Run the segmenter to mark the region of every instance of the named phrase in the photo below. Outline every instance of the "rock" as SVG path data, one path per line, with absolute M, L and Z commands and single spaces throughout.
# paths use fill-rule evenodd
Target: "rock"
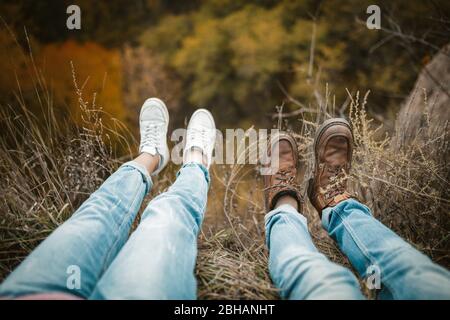
M 414 88 L 406 100 L 399 113 L 396 122 L 395 129 L 395 135 L 392 141 L 392 146 L 396 149 L 406 146 L 415 141 L 421 143 L 443 133 L 443 130 L 448 130 L 448 125 L 450 117 L 450 43 L 438 52 L 424 68 L 419 75 Z M 428 114 L 428 122 L 426 114 Z M 427 130 L 423 129 L 427 126 Z

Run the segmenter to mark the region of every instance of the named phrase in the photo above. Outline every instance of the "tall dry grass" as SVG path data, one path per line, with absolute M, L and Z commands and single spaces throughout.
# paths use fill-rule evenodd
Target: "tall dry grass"
M 59 225 L 64 222 L 89 195 L 117 168 L 121 161 L 119 156 L 130 157 L 133 138 L 119 121 L 111 121 L 106 126 L 103 121 L 106 114 L 96 103 L 96 96 L 87 98 L 83 96 L 84 80 L 80 86 L 72 64 L 72 72 L 74 91 L 73 99 L 77 100 L 81 115 L 81 123 L 76 124 L 70 116 L 62 114 L 61 106 L 54 105 L 53 95 L 43 74 L 35 62 L 31 48 L 30 41 L 26 35 L 27 48 L 23 47 L 9 28 L 4 26 L 9 32 L 17 53 L 21 55 L 20 60 L 24 65 L 20 67 L 26 71 L 25 75 L 33 84 L 33 91 L 24 91 L 21 85 L 21 79 L 17 77 L 17 87 L 11 95 L 16 99 L 0 102 L 0 275 L 3 279 L 28 253 Z M 14 56 L 10 62 L 14 63 Z
M 1 104 L 0 119 L 0 213 L 0 279 L 6 277 L 20 261 L 55 228 L 66 220 L 89 195 L 123 162 L 131 158 L 137 143 L 122 124 L 108 121 L 114 125 L 105 125 L 103 119 L 108 117 L 96 103 L 94 96 L 87 103 L 74 73 L 74 99 L 78 99 L 83 125 L 74 125 L 72 121 L 56 115 L 51 95 L 38 69 L 32 66 L 36 89 L 32 97 L 24 98 L 19 86 L 16 101 L 9 105 Z M 425 125 L 424 130 L 443 130 L 443 134 L 422 144 L 412 144 L 400 150 L 391 147 L 389 135 L 381 134 L 382 128 L 375 127 L 366 112 L 367 95 L 361 99 L 357 94 L 350 97 L 349 117 L 355 137 L 355 151 L 351 183 L 353 189 L 366 204 L 373 209 L 375 216 L 439 263 L 449 267 L 449 173 L 448 162 L 449 148 L 446 128 L 429 128 Z M 268 253 L 264 243 L 264 226 L 263 185 L 256 166 L 233 165 L 229 166 L 213 166 L 211 171 L 212 183 L 205 220 L 199 241 L 199 253 L 196 273 L 199 283 L 199 297 L 203 299 L 269 299 L 278 297 L 278 291 L 271 283 L 267 268 Z M 312 143 L 315 130 L 321 121 L 336 114 L 336 107 L 326 99 L 304 112 L 295 113 L 295 117 L 285 118 L 281 107 L 278 111 L 277 127 L 292 132 L 298 141 L 301 166 L 299 181 L 305 190 L 311 172 L 313 160 Z M 319 249 L 333 261 L 349 266 L 348 262 L 325 232 L 321 229 L 318 216 L 306 199 L 304 212 L 314 241 Z M 145 202 L 164 190 L 174 181 L 177 168 L 172 164 L 156 182 L 155 188 Z M 40 113 L 30 113 L 30 103 L 38 104 Z M 28 60 L 33 63 L 31 54 Z
M 424 142 L 414 141 L 400 150 L 391 144 L 391 136 L 380 126 L 376 126 L 366 112 L 369 92 L 361 98 L 358 91 L 354 96 L 349 94 L 348 116 L 353 130 L 355 146 L 353 165 L 349 182 L 352 192 L 372 209 L 374 216 L 414 246 L 428 255 L 436 262 L 448 268 L 450 264 L 449 219 L 450 206 L 449 187 L 449 147 L 447 127 L 434 128 L 428 120 L 427 111 L 423 113 L 424 125 L 421 130 L 428 133 Z M 215 214 L 213 219 L 215 223 L 207 235 L 201 235 L 205 247 L 200 250 L 197 273 L 200 280 L 200 298 L 243 299 L 261 299 L 277 297 L 277 290 L 271 285 L 267 272 L 267 250 L 264 245 L 264 226 L 263 185 L 256 168 L 242 165 L 235 165 L 225 168 L 213 169 L 216 185 L 210 197 L 207 214 Z M 337 115 L 337 107 L 325 97 L 314 109 L 299 113 L 293 112 L 288 113 L 289 118 L 283 118 L 283 109 L 278 107 L 276 127 L 292 132 L 298 142 L 300 165 L 299 183 L 302 187 L 305 201 L 303 214 L 308 218 L 310 232 L 317 248 L 333 261 L 351 268 L 347 259 L 339 250 L 333 241 L 322 228 L 317 213 L 307 199 L 306 193 L 308 181 L 312 174 L 314 160 L 312 147 L 315 131 L 323 120 Z M 368 290 L 364 281 L 360 279 L 363 292 L 370 298 L 375 297 L 375 292 Z M 247 146 L 245 152 L 249 153 L 253 146 Z

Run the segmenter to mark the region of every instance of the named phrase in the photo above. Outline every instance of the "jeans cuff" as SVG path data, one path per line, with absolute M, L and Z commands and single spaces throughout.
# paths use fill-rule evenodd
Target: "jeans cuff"
M 331 216 L 332 210 L 335 208 L 331 207 L 328 207 L 322 210 L 322 219 L 321 217 L 322 227 L 327 231 L 328 231 L 329 223 Z
M 286 212 L 295 214 L 299 214 L 299 212 L 292 206 L 288 204 L 284 204 L 272 210 L 265 215 L 265 222 L 269 221 L 271 217 L 281 212 Z
M 266 244 L 269 244 L 269 240 L 270 234 L 269 228 L 270 220 L 276 215 L 284 213 L 289 215 L 293 214 L 297 218 L 299 218 L 306 226 L 307 224 L 307 220 L 305 216 L 297 211 L 294 207 L 288 204 L 284 204 L 276 208 L 269 212 L 265 215 L 265 219 L 266 239 Z
M 203 165 L 199 163 L 193 162 L 188 162 L 190 163 L 183 164 L 179 171 L 177 172 L 176 177 L 178 177 L 179 176 L 182 169 L 185 168 L 199 168 L 202 172 L 208 185 L 208 189 L 210 185 L 210 177 L 208 169 Z
M 332 217 L 332 213 L 335 211 L 339 211 L 340 210 L 344 207 L 353 202 L 353 203 L 357 203 L 360 206 L 364 206 L 361 204 L 356 200 L 352 198 L 351 198 L 341 202 L 337 205 L 333 207 L 329 207 L 325 208 L 322 212 L 322 225 L 325 230 L 328 231 L 329 225 Z M 369 212 L 371 211 L 366 207 Z
M 140 172 L 144 180 L 145 186 L 146 184 L 146 189 L 145 194 L 149 194 L 147 193 L 152 189 L 153 183 L 153 182 L 146 168 L 138 163 L 134 161 L 130 161 L 125 163 L 120 167 L 131 167 L 135 169 Z

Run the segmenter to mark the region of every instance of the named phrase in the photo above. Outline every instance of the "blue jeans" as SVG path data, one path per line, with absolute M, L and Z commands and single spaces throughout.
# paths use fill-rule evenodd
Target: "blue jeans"
M 196 299 L 196 283 L 194 272 L 197 249 L 197 237 L 203 218 L 207 197 L 209 178 L 207 170 L 202 166 L 190 163 L 182 167 L 174 184 L 168 191 L 153 199 L 144 211 L 139 225 L 128 240 L 130 230 L 144 197 L 151 190 L 152 182 L 146 170 L 133 162 L 128 162 L 112 175 L 77 211 L 70 219 L 58 228 L 30 254 L 0 287 L 0 297 L 17 297 L 30 294 L 61 292 L 91 299 Z M 368 208 L 353 200 L 348 200 L 323 211 L 323 224 L 362 277 L 366 276 L 368 266 L 377 265 L 381 271 L 381 298 L 450 298 L 450 283 L 448 271 L 434 264 L 425 256 L 417 251 L 372 217 Z M 362 299 L 356 278 L 348 269 L 332 263 L 314 247 L 309 235 L 305 218 L 289 206 L 285 205 L 274 210 L 266 216 L 267 242 L 270 249 L 269 269 L 274 283 L 279 287 L 284 298 L 297 299 Z M 79 271 L 79 286 L 70 285 L 75 268 Z
M 180 169 L 176 181 L 167 192 L 155 197 L 148 205 L 143 214 L 138 228 L 129 236 L 130 229 L 145 196 L 152 187 L 152 181 L 145 168 L 134 162 L 128 162 L 108 178 L 99 189 L 90 196 L 70 219 L 59 227 L 31 253 L 7 279 L 0 285 L 0 296 L 11 297 L 42 293 L 66 293 L 88 299 L 196 299 L 196 282 L 194 271 L 197 252 L 197 237 L 203 218 L 206 205 L 209 182 L 208 172 L 203 166 L 195 164 L 187 164 Z M 73 284 L 74 270 L 79 272 L 79 286 Z
M 450 272 L 435 264 L 426 256 L 415 249 L 373 217 L 369 209 L 354 199 L 350 199 L 339 203 L 336 207 L 324 209 L 322 216 L 322 224 L 362 278 L 369 276 L 375 286 L 375 278 L 378 274 L 381 286 L 378 298 L 383 299 L 450 299 Z M 349 270 L 331 262 L 315 248 L 308 232 L 306 218 L 300 214 L 291 206 L 283 205 L 268 213 L 266 217 L 266 240 L 270 250 L 269 271 L 276 286 L 280 288 L 282 297 L 289 299 L 363 299 L 356 278 Z

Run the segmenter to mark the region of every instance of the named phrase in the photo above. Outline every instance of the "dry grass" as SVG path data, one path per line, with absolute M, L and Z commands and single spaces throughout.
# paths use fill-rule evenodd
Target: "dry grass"
M 120 162 L 116 155 L 116 150 L 129 150 L 128 142 L 131 138 L 125 139 L 126 131 L 119 127 L 109 128 L 103 125 L 103 111 L 95 105 L 95 96 L 91 103 L 85 102 L 77 85 L 76 91 L 82 113 L 82 126 L 75 126 L 71 120 L 63 120 L 55 116 L 51 98 L 39 76 L 36 72 L 36 98 L 40 103 L 40 112 L 32 114 L 20 91 L 15 105 L 2 105 L 0 116 L 1 137 L 0 142 L 0 173 L 2 177 L 0 181 L 0 210 L 2 214 L 0 222 L 0 270 L 3 277 L 55 228 L 66 220 L 76 209 L 118 166 Z
M 86 103 L 74 73 L 75 90 L 82 114 L 82 124 L 75 126 L 71 120 L 63 121 L 55 116 L 51 97 L 39 72 L 35 69 L 33 76 L 36 80 L 36 89 L 31 99 L 24 99 L 19 89 L 15 105 L 2 105 L 0 116 L 0 200 L 0 279 L 4 278 L 29 252 L 53 230 L 67 219 L 76 209 L 119 165 L 133 154 L 134 139 L 123 126 L 115 122 L 113 126 L 106 126 L 102 120 L 106 115 L 95 103 L 95 96 L 90 103 Z M 358 94 L 351 98 L 349 114 L 352 123 L 356 145 L 352 175 L 352 187 L 359 197 L 373 209 L 376 217 L 441 264 L 449 267 L 449 163 L 448 128 L 429 128 L 425 125 L 423 130 L 442 130 L 441 134 L 421 144 L 414 143 L 398 151 L 391 146 L 389 137 L 380 133 L 381 129 L 373 126 L 365 111 L 366 95 L 361 101 Z M 264 213 L 261 178 L 254 166 L 214 166 L 211 173 L 213 179 L 205 221 L 199 241 L 199 253 L 196 272 L 199 283 L 199 298 L 204 299 L 271 299 L 279 297 L 270 280 L 267 268 L 268 254 L 264 244 Z M 293 132 L 298 142 L 302 167 L 300 179 L 304 188 L 312 168 L 312 144 L 314 132 L 319 122 L 337 113 L 334 105 L 328 106 L 327 97 L 313 110 L 296 113 L 294 118 L 282 119 L 282 108 L 279 109 L 278 126 Z M 317 215 L 307 200 L 304 213 L 308 217 L 310 230 L 317 247 L 332 260 L 348 266 L 348 262 L 321 227 Z M 171 164 L 165 175 L 158 180 L 152 194 L 163 192 L 174 180 L 176 168 Z M 40 114 L 31 114 L 29 104 L 39 100 Z
M 354 188 L 373 211 L 376 217 L 434 260 L 448 268 L 450 264 L 450 221 L 449 217 L 450 209 L 450 196 L 448 192 L 450 185 L 450 169 L 449 165 L 450 155 L 448 123 L 443 126 L 435 126 L 430 122 L 426 106 L 423 115 L 420 139 L 413 139 L 409 144 L 399 148 L 394 145 L 388 135 L 380 139 L 377 133 L 382 128 L 372 129 L 371 122 L 365 111 L 367 95 L 360 102 L 359 95 L 352 102 L 350 113 L 355 138 L 356 148 L 353 172 Z M 426 95 L 423 103 L 427 103 Z

